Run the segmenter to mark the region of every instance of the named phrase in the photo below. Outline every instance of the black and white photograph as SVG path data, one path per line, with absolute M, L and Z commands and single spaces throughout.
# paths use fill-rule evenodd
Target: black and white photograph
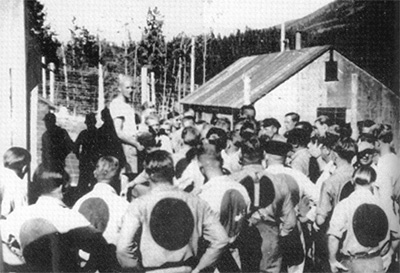
M 17 0 L 0 0 L 0 219 L 0 273 L 45 272 L 239 273 L 399 273 L 400 267 L 400 0 Z

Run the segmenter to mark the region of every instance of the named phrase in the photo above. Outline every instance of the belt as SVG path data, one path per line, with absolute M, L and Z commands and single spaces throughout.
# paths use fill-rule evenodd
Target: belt
M 167 262 L 157 267 L 146 267 L 144 268 L 146 272 L 156 271 L 164 269 L 183 268 L 187 267 L 194 268 L 195 268 L 198 262 L 197 258 L 191 257 L 186 260 L 187 261 L 171 262 Z
M 342 254 L 344 259 L 367 259 L 376 257 L 380 256 L 380 250 L 370 253 L 357 253 L 348 255 L 344 254 Z

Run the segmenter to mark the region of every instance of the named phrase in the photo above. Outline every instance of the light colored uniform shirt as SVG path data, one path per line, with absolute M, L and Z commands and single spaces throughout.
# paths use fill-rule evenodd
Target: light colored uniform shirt
M 238 191 L 243 197 L 249 210 L 250 204 L 250 198 L 247 191 L 244 186 L 238 183 L 228 176 L 223 175 L 221 176 L 215 177 L 211 179 L 201 187 L 201 190 L 199 194 L 199 197 L 208 203 L 214 212 L 219 216 L 221 207 L 222 200 L 225 193 L 229 190 L 233 189 Z
M 119 232 L 122 223 L 122 219 L 128 207 L 129 203 L 122 197 L 118 196 L 114 188 L 109 185 L 105 183 L 98 183 L 94 186 L 93 190 L 82 197 L 74 204 L 73 210 L 78 211 L 84 201 L 90 198 L 98 198 L 102 199 L 106 203 L 108 207 L 109 217 L 106 228 L 103 233 L 103 236 L 109 244 L 113 244 L 116 245 Z
M 373 253 L 380 250 L 385 242 L 390 238 L 390 231 L 395 231 L 397 234 L 399 229 L 398 223 L 395 223 L 388 218 L 389 224 L 388 232 L 385 239 L 379 243 L 377 247 L 365 247 L 358 242 L 355 235 L 353 227 L 353 215 L 358 207 L 363 204 L 376 204 L 384 210 L 380 203 L 380 199 L 368 189 L 361 188 L 356 190 L 346 198 L 339 202 L 334 209 L 330 223 L 330 226 L 327 233 L 340 239 L 344 237 L 345 232 L 347 232 L 340 252 L 346 255 L 351 255 L 365 253 Z
M 168 262 L 183 262 L 198 255 L 198 245 L 199 239 L 202 235 L 210 244 L 198 263 L 197 268 L 202 269 L 214 263 L 218 258 L 227 244 L 228 240 L 227 234 L 208 204 L 199 198 L 191 194 L 173 188 L 173 186 L 165 185 L 159 185 L 149 193 L 134 200 L 129 205 L 128 210 L 124 217 L 121 231 L 117 246 L 117 256 L 122 266 L 125 267 L 135 266 L 133 260 L 135 248 L 134 237 L 139 228 L 142 227 L 140 246 L 142 261 L 144 267 L 159 267 Z M 186 245 L 179 249 L 175 250 L 168 250 L 159 245 L 152 237 L 150 223 L 153 209 L 158 203 L 158 202 L 167 198 L 181 200 L 185 202 L 191 211 L 194 221 L 194 228 L 189 241 Z
M 118 118 L 124 119 L 123 120 L 123 131 L 128 135 L 136 135 L 137 133 L 137 129 L 135 121 L 135 111 L 133 107 L 124 101 L 124 97 L 122 96 L 118 96 L 112 100 L 109 106 L 110 112 L 111 115 L 113 119 Z
M 83 215 L 66 207 L 66 205 L 61 201 L 55 198 L 46 196 L 40 196 L 37 202 L 33 205 L 20 208 L 16 210 L 8 216 L 7 220 L 1 221 L 1 235 L 3 242 L 3 256 L 5 262 L 11 265 L 20 265 L 25 263 L 23 259 L 21 259 L 22 255 L 22 249 L 15 248 L 11 251 L 9 245 L 14 241 L 18 242 L 18 245 L 21 246 L 20 233 L 21 227 L 27 220 L 39 218 L 49 221 L 61 234 L 66 233 L 76 228 L 90 226 L 90 224 Z
M 27 194 L 27 182 L 19 178 L 13 170 L 3 167 L 0 172 L 0 189 L 1 211 L 1 216 L 6 217 L 14 210 L 19 207 L 23 207 L 28 205 Z

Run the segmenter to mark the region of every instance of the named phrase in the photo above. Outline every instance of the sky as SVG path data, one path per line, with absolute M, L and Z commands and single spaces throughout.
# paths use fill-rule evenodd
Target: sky
M 243 30 L 247 27 L 254 29 L 261 29 L 280 24 L 285 21 L 303 17 L 334 0 L 38 0 L 44 4 L 47 15 L 46 21 L 58 35 L 60 41 L 65 42 L 70 39 L 70 30 L 73 26 L 72 21 L 75 16 L 77 25 L 84 26 L 93 34 L 98 34 L 109 41 L 120 43 L 128 38 L 128 33 L 134 41 L 140 40 L 143 29 L 146 24 L 147 9 L 157 7 L 164 17 L 163 32 L 168 40 L 182 33 L 190 36 L 212 31 L 216 34 L 227 35 L 234 33 L 239 29 Z

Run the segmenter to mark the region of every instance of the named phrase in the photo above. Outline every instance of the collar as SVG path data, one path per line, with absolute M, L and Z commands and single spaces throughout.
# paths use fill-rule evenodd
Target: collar
M 113 187 L 106 183 L 99 182 L 94 185 L 93 191 L 100 192 L 107 192 L 115 194 L 117 194 L 115 189 Z
M 258 171 L 263 171 L 264 169 L 262 165 L 260 164 L 248 164 L 250 165 L 246 165 L 242 166 L 242 170 L 246 170 L 253 171 L 251 170 Z
M 54 206 L 54 205 L 66 208 L 67 206 L 60 200 L 56 198 L 49 196 L 43 196 L 43 195 L 39 197 L 36 203 L 36 204 L 46 206 Z
M 202 190 L 212 187 L 215 185 L 220 184 L 224 182 L 230 181 L 234 181 L 226 175 L 219 175 L 221 176 L 216 176 L 210 179 L 202 186 Z

